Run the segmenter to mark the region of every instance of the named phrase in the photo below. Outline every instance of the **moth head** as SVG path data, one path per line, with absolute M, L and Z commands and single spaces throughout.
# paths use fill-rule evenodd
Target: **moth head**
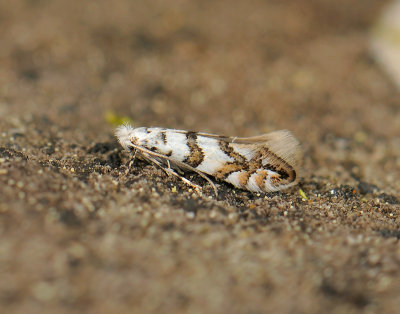
M 130 125 L 128 124 L 124 124 L 126 125 L 119 126 L 116 130 L 115 134 L 118 139 L 119 142 L 123 148 L 129 150 L 132 145 L 132 144 L 137 145 L 139 141 L 139 136 L 138 136 L 140 132 L 137 131 L 143 128 L 134 128 Z

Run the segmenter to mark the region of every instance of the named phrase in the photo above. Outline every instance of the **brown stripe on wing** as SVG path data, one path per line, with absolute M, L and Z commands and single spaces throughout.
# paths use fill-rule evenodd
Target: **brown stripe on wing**
M 201 164 L 204 159 L 204 153 L 197 143 L 197 133 L 195 132 L 191 132 L 191 131 L 186 133 L 187 143 L 188 146 L 190 150 L 190 154 L 187 156 L 183 162 L 189 165 L 194 168 L 195 168 Z
M 281 167 L 276 166 L 272 164 L 269 163 L 264 166 L 264 168 L 265 168 L 272 171 L 276 172 L 280 177 L 283 180 L 288 179 L 290 175 L 289 174 L 286 170 Z
M 165 146 L 167 143 L 166 131 L 164 130 L 160 132 L 161 138 L 162 141 Z
M 275 177 L 274 181 L 277 183 L 280 179 L 281 181 L 294 182 L 297 176 L 295 169 L 288 163 L 285 160 L 269 150 L 267 147 L 262 147 L 259 152 L 260 156 L 255 157 L 261 159 L 261 160 L 265 158 L 269 158 L 277 162 L 273 164 L 268 162 L 265 166 L 261 166 L 267 170 L 271 170 L 279 175 L 279 179 Z
M 234 159 L 234 162 L 238 164 L 245 164 L 247 161 L 245 157 L 238 153 L 234 151 L 235 150 L 231 147 L 229 142 L 223 141 L 219 141 L 219 148 L 227 155 Z
M 238 181 L 239 179 L 239 183 L 242 187 L 246 186 L 252 174 L 256 173 L 262 167 L 261 164 L 260 160 L 254 160 L 247 163 L 239 164 L 232 162 L 228 163 L 220 168 L 213 174 L 216 178 L 224 180 L 225 179 L 231 174 L 236 172 L 243 171 L 239 176 Z
M 243 172 L 238 175 L 238 179 L 240 187 L 242 187 L 242 188 L 246 186 L 249 180 L 251 173 L 252 172 L 246 171 Z
M 232 173 L 244 170 L 247 171 L 249 170 L 249 164 L 244 156 L 234 151 L 232 147 L 229 144 L 229 142 L 223 141 L 219 141 L 219 147 L 225 154 L 234 159 L 234 162 L 228 162 L 217 170 L 213 175 L 217 178 L 223 180 L 227 178 Z M 241 177 L 242 182 L 246 181 L 247 182 L 243 185 L 247 184 L 248 176 L 245 180 L 245 176 L 244 173 Z
M 245 169 L 244 165 L 238 164 L 236 163 L 228 162 L 217 170 L 214 174 L 211 174 L 215 177 L 222 180 L 226 179 L 229 175 L 235 172 L 237 172 Z
M 269 177 L 270 183 L 276 187 L 280 187 L 279 186 L 286 183 L 283 183 L 281 177 L 280 179 L 279 175 L 274 174 L 276 175 L 272 175 Z
M 264 181 L 267 177 L 268 176 L 268 172 L 265 170 L 259 170 L 261 171 L 257 171 L 257 173 L 254 179 L 258 187 L 262 190 L 264 189 Z

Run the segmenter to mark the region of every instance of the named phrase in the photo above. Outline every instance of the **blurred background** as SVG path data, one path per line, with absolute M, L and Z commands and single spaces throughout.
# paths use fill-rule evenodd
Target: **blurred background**
M 1 70 L 0 76 L 3 113 L 45 114 L 68 126 L 101 128 L 107 112 L 130 117 L 135 125 L 160 126 L 208 131 L 233 135 L 253 135 L 279 128 L 288 128 L 301 133 L 303 137 L 332 132 L 347 136 L 361 130 L 385 134 L 392 133 L 397 126 L 390 127 L 386 122 L 391 113 L 380 110 L 383 99 L 390 97 L 385 81 L 376 70 L 367 48 L 368 32 L 386 1 L 339 1 L 334 3 L 322 0 L 248 1 L 112 1 L 75 1 L 18 0 L 1 2 L 0 7 Z

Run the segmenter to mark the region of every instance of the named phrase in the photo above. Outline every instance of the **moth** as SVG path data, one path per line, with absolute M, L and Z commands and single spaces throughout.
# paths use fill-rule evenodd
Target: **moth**
M 225 181 L 238 188 L 248 190 L 252 192 L 269 192 L 283 190 L 296 184 L 299 178 L 299 169 L 302 157 L 300 145 L 296 138 L 287 130 L 281 130 L 254 137 L 230 137 L 190 131 L 152 127 L 142 127 L 134 128 L 128 124 L 118 127 L 115 134 L 122 147 L 133 154 L 158 166 L 169 174 L 176 176 L 199 192 L 201 187 L 193 183 L 182 175 L 186 171 L 193 171 L 209 182 L 217 196 L 217 189 L 209 176 Z

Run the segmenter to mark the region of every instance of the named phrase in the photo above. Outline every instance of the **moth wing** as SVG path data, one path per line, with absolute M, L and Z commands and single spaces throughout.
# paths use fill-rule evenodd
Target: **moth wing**
M 258 151 L 266 147 L 272 153 L 268 154 L 264 157 L 271 159 L 268 163 L 274 162 L 274 158 L 271 156 L 277 156 L 285 161 L 294 168 L 301 167 L 302 153 L 299 141 L 295 138 L 291 132 L 287 130 L 281 130 L 251 137 L 231 137 L 205 133 L 197 133 L 197 135 L 216 139 L 230 143 L 233 147 L 236 143 L 240 148 L 247 147 L 248 152 L 248 156 L 254 155 Z M 246 153 L 242 154 L 247 158 Z
M 247 146 L 250 152 L 249 157 L 254 156 L 254 158 L 261 159 L 261 164 L 266 167 L 267 170 L 271 170 L 276 173 L 267 179 L 264 179 L 264 175 L 259 175 L 263 180 L 263 184 L 258 183 L 254 185 L 264 191 L 276 191 L 296 184 L 301 175 L 301 170 L 302 152 L 298 141 L 288 130 L 281 130 L 258 136 L 246 138 L 238 138 L 233 141 L 231 145 Z M 254 181 L 258 181 L 256 177 Z
M 291 132 L 287 130 L 281 130 L 254 137 L 242 138 L 237 138 L 233 143 L 246 143 L 249 145 L 254 145 L 256 149 L 260 150 L 264 147 L 267 147 L 269 152 L 274 155 L 280 158 L 284 161 L 291 166 L 296 169 L 301 166 L 302 156 L 303 158 L 302 152 L 299 141 L 295 138 Z M 266 157 L 270 157 L 268 153 Z
M 248 160 L 255 158 L 262 158 L 262 165 L 270 164 L 277 168 L 282 167 L 293 170 L 295 183 L 300 176 L 302 160 L 303 156 L 299 141 L 295 138 L 291 132 L 287 130 L 280 130 L 261 135 L 250 137 L 231 137 L 205 133 L 195 133 L 199 138 L 200 136 L 210 138 L 229 143 L 229 146 L 236 148 L 235 150 Z M 180 168 L 190 168 L 183 163 Z M 177 131 L 180 132 L 187 132 L 185 131 Z

